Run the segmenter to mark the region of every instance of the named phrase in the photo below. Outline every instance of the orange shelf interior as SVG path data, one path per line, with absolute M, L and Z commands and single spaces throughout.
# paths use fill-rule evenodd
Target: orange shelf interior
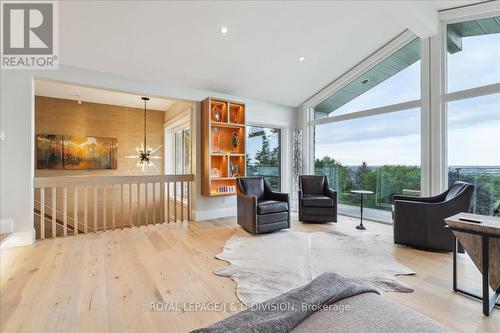
M 220 176 L 212 176 L 212 172 L 210 172 L 210 176 L 213 181 L 217 178 L 227 178 L 228 176 L 228 157 L 226 156 L 211 156 L 211 167 L 212 169 L 216 168 L 216 169 L 220 170 Z
M 211 184 L 211 194 L 214 195 L 223 195 L 232 194 L 236 193 L 236 180 L 234 179 L 223 179 L 219 180 L 215 179 L 212 179 Z M 234 191 L 226 192 L 219 191 L 219 187 L 223 187 L 224 186 L 234 186 Z
M 229 123 L 236 124 L 245 124 L 245 109 L 244 105 L 232 103 L 229 103 Z
M 214 122 L 223 122 L 223 123 L 228 121 L 227 104 L 227 103 L 222 101 L 212 100 L 211 103 L 210 107 L 211 111 L 210 110 L 211 117 L 211 121 Z M 216 117 L 217 110 L 219 110 L 221 116 L 219 120 Z
M 245 157 L 243 156 L 230 156 L 229 159 L 229 164 L 230 164 L 228 173 L 230 177 L 244 177 L 245 175 Z M 231 164 L 235 165 L 238 169 L 238 173 L 235 175 L 230 174 L 231 166 Z
M 207 98 L 202 102 L 203 138 L 203 161 L 202 194 L 206 196 L 219 196 L 232 195 L 236 194 L 236 177 L 245 177 L 246 171 L 246 108 L 244 103 L 219 99 Z M 231 186 L 231 192 L 226 188 L 225 192 L 221 188 Z
M 219 126 L 212 124 L 211 128 L 212 134 L 211 133 L 212 141 L 212 153 L 230 153 L 245 154 L 245 133 L 244 128 L 237 127 L 233 128 L 221 126 Z M 233 146 L 233 141 L 237 142 L 236 146 Z M 232 137 L 237 136 L 237 141 Z M 218 148 L 216 144 L 218 140 L 219 144 Z

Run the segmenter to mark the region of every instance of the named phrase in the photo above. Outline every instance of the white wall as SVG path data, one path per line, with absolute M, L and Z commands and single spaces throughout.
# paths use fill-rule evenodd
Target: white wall
M 61 65 L 58 70 L 45 70 L 35 71 L 19 70 L 1 71 L 0 107 L 0 128 L 5 131 L 5 141 L 1 142 L 0 153 L 0 220 L 13 219 L 15 233 L 23 233 L 25 243 L 33 240 L 33 194 L 34 132 L 34 79 L 43 79 L 59 81 L 156 97 L 200 101 L 209 96 L 246 102 L 248 121 L 264 121 L 285 124 L 291 131 L 296 125 L 296 109 L 237 96 L 231 96 L 214 92 L 180 87 L 150 82 L 83 69 Z M 196 190 L 195 215 L 198 219 L 224 216 L 235 214 L 235 198 L 208 198 L 200 196 L 199 186 Z M 286 190 L 291 189 L 291 179 L 287 173 L 282 187 Z M 290 154 L 283 159 L 283 165 L 291 166 Z M 201 130 L 198 121 L 194 126 L 197 134 Z M 196 113 L 200 113 L 200 104 L 196 103 Z M 200 159 L 195 157 L 198 171 Z M 196 139 L 199 147 L 200 135 Z

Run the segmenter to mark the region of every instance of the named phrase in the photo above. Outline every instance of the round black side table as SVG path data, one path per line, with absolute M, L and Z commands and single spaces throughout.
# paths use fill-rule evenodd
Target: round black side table
M 372 194 L 375 192 L 364 190 L 352 190 L 351 193 L 358 194 L 360 195 L 360 225 L 356 226 L 356 229 L 361 230 L 366 230 L 366 229 L 363 224 L 363 196 L 366 195 Z

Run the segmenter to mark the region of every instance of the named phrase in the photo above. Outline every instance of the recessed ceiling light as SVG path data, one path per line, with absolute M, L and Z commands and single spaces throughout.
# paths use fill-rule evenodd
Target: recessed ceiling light
M 227 34 L 228 32 L 228 28 L 224 26 L 222 28 L 221 26 L 220 32 L 223 34 Z
M 299 62 L 303 62 L 305 59 L 306 58 L 302 56 L 298 58 Z

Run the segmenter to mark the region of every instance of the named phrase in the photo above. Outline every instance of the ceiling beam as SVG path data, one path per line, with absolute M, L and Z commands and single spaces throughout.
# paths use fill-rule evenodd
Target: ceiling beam
M 420 38 L 427 38 L 436 35 L 439 30 L 439 20 L 438 11 L 427 2 L 421 1 L 388 1 L 381 4 L 391 16 L 396 20 L 401 23 Z

